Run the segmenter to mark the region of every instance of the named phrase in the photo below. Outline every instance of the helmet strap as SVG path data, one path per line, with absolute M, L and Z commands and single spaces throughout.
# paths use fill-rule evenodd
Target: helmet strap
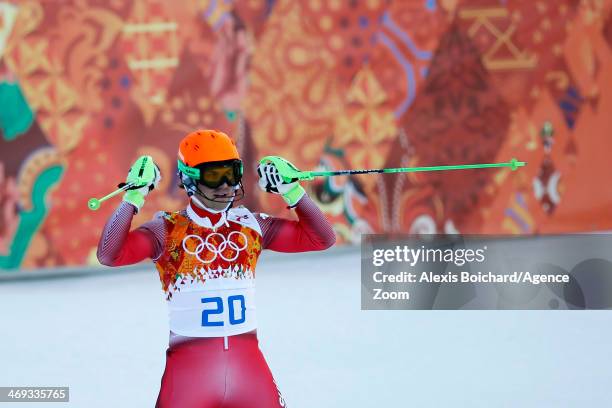
M 204 204 L 197 195 L 191 195 L 191 200 L 195 202 L 196 205 L 205 210 L 211 213 L 216 214 L 222 213 L 227 211 L 231 206 L 233 202 L 233 200 L 228 202 L 226 207 L 220 210 L 216 210 L 209 207 Z

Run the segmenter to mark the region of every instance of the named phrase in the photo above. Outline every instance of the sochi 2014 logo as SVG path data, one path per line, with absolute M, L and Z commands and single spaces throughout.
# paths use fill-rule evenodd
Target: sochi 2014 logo
M 224 260 L 230 262 L 235 261 L 241 252 L 247 248 L 248 244 L 248 240 L 246 235 L 239 231 L 231 231 L 227 237 L 217 232 L 211 233 L 204 238 L 197 235 L 187 235 L 182 242 L 182 246 L 186 253 L 191 255 L 195 255 L 198 260 L 205 264 L 209 264 L 219 257 Z M 231 255 L 224 253 L 229 247 Z M 196 245 L 194 250 L 194 245 L 188 245 L 195 240 Z

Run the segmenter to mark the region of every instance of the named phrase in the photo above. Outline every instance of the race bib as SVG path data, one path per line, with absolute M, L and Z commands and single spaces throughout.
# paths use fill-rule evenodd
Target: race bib
M 169 302 L 169 323 L 171 331 L 182 336 L 195 337 L 225 337 L 245 333 L 256 329 L 255 288 L 253 279 L 216 278 L 206 280 L 206 282 L 195 282 L 189 285 L 182 285 L 179 291 L 175 291 L 172 298 Z

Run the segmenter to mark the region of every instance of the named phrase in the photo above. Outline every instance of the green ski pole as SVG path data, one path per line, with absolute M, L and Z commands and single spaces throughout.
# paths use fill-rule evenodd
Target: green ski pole
M 319 171 L 300 171 L 290 165 L 285 161 L 276 156 L 266 156 L 259 161 L 262 162 L 269 161 L 275 164 L 280 173 L 287 182 L 291 182 L 301 180 L 311 180 L 317 177 L 323 177 L 377 173 L 381 174 L 388 173 L 400 173 L 423 172 L 475 169 L 500 168 L 509 168 L 514 171 L 521 167 L 523 167 L 528 163 L 513 158 L 508 162 L 452 165 L 434 166 L 414 167 L 353 170 Z

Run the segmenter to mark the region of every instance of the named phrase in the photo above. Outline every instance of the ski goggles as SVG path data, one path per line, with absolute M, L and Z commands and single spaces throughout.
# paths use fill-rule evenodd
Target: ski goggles
M 178 162 L 179 171 L 183 173 L 199 183 L 213 189 L 217 188 L 226 183 L 230 186 L 235 186 L 239 184 L 242 178 L 243 172 L 243 165 L 241 160 L 235 159 L 231 160 L 205 163 L 194 167 L 189 167 L 180 160 Z

